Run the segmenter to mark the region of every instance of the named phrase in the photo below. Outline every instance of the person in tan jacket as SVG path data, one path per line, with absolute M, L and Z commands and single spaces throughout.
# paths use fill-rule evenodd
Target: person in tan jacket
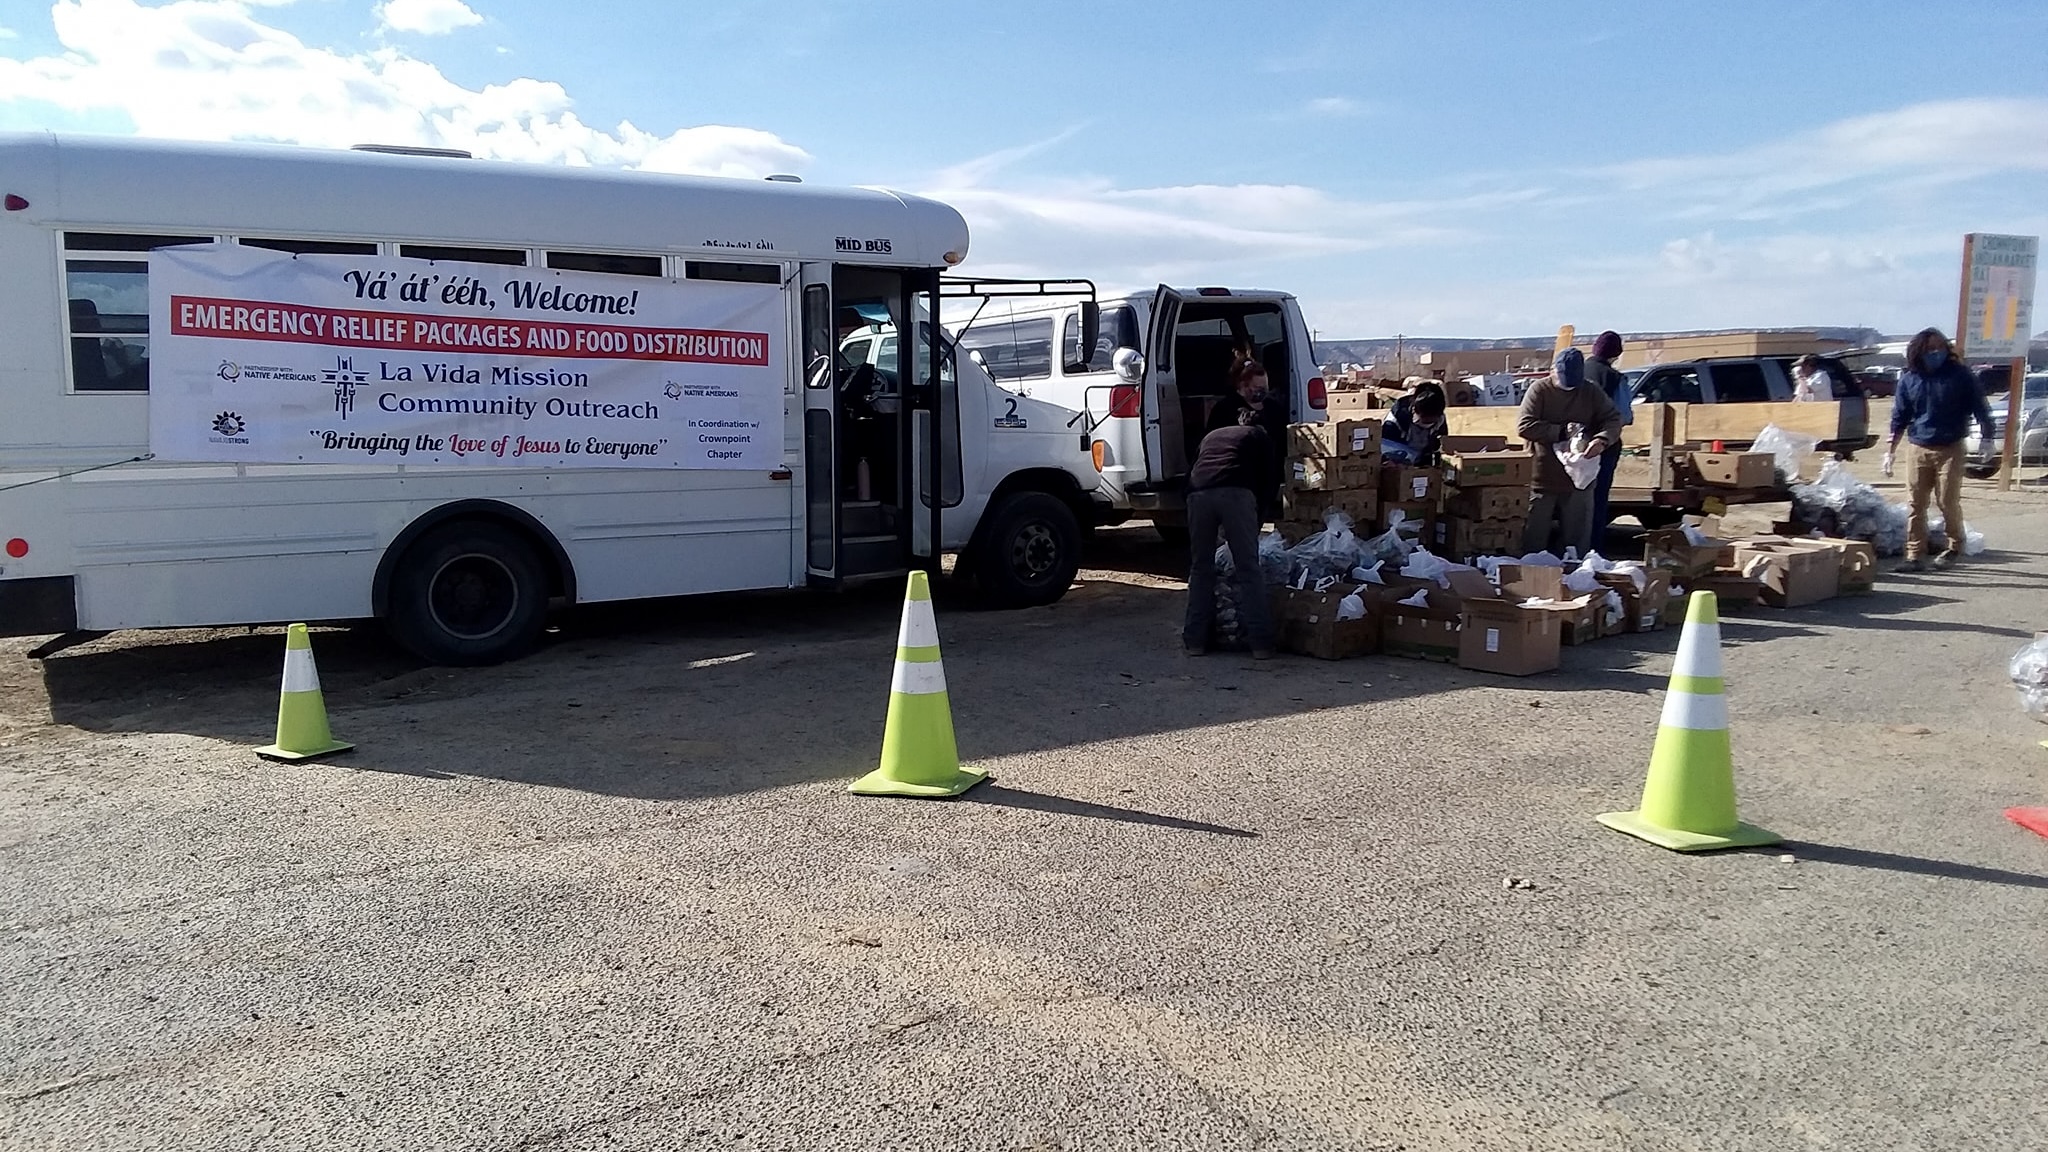
M 1555 451 L 1560 444 L 1569 448 L 1583 439 L 1582 452 L 1596 461 L 1609 446 L 1620 443 L 1622 422 L 1618 408 L 1601 388 L 1586 385 L 1584 355 L 1574 347 L 1557 354 L 1551 376 L 1530 386 L 1521 405 L 1517 431 L 1535 458 L 1535 483 L 1523 544 L 1524 552 L 1553 551 L 1557 556 L 1574 547 L 1582 557 L 1594 546 L 1594 479 L 1589 476 L 1585 487 L 1576 486 Z

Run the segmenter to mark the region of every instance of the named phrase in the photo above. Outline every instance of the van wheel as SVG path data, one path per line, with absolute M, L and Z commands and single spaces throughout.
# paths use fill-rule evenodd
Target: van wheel
M 525 538 L 509 528 L 489 522 L 463 522 L 432 529 L 407 549 L 393 577 L 388 626 L 399 644 L 433 664 L 451 666 L 480 666 L 508 660 L 531 650 L 541 634 L 547 610 L 548 580 L 542 561 Z
M 1037 491 L 1008 496 L 991 514 L 986 535 L 976 550 L 973 568 L 980 590 L 993 606 L 1008 608 L 1037 606 L 1057 601 L 1070 587 L 1078 570 L 1083 537 L 1073 511 L 1060 499 Z

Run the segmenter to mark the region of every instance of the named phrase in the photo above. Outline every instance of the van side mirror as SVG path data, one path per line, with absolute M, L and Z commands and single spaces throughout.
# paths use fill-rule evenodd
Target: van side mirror
M 1079 359 L 1084 363 L 1091 362 L 1099 340 L 1101 324 L 1101 311 L 1100 306 L 1094 299 L 1082 302 L 1079 309 L 1080 333 Z
M 1131 384 L 1141 383 L 1145 372 L 1146 365 L 1144 356 L 1134 348 L 1124 347 L 1116 350 L 1112 357 L 1112 366 L 1115 373 L 1121 380 Z

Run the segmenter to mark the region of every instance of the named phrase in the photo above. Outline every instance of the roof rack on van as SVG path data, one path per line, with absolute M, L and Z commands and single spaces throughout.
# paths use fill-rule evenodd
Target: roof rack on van
M 469 150 L 423 146 L 384 144 L 359 144 L 351 147 L 352 151 L 394 155 L 456 159 L 474 159 L 473 154 Z

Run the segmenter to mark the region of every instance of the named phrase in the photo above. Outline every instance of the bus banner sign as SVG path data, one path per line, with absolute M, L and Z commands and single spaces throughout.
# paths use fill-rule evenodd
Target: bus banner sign
M 261 462 L 383 462 L 438 466 L 641 467 L 766 470 L 783 466 L 785 303 L 778 285 L 630 277 L 493 265 L 197 247 L 156 251 L 150 256 L 151 448 L 166 460 Z

